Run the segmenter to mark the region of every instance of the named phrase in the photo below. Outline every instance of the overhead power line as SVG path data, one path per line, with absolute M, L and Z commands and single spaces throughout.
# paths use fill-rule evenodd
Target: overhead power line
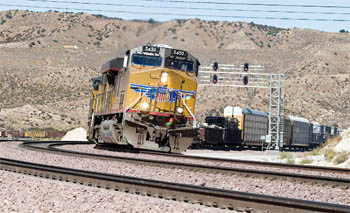
M 256 6 L 260 6 L 279 7 L 299 7 L 318 8 L 329 8 L 346 9 L 350 9 L 350 6 L 327 5 L 305 5 L 283 4 L 263 3 L 252 3 L 234 2 L 236 3 L 228 2 L 218 2 L 198 1 L 194 1 L 188 0 L 190 1 L 178 0 L 140 0 L 138 1 L 151 2 L 163 2 L 180 3 L 184 3 L 201 4 L 205 4 L 224 5 L 237 5 Z
M 77 4 L 81 5 L 106 6 L 121 7 L 119 6 L 126 7 L 131 7 L 148 8 L 169 9 L 176 9 L 197 10 L 218 11 L 225 11 L 246 12 L 252 12 L 257 13 L 255 12 L 272 13 L 279 13 L 300 14 L 315 14 L 336 15 L 350 15 L 350 12 L 331 12 L 325 11 L 327 12 L 321 11 L 294 11 L 290 10 L 286 11 L 276 10 L 260 10 L 252 9 L 254 10 L 244 9 L 239 9 L 217 8 L 210 8 L 198 7 L 176 6 L 171 6 L 149 5 L 128 4 L 112 3 L 105 3 L 93 2 L 71 1 L 49 0 L 26 0 L 24 1 L 37 2 L 46 2 L 64 4 Z
M 350 19 L 329 19 L 321 18 L 317 19 L 309 18 L 300 18 L 278 17 L 273 17 L 261 16 L 263 17 L 255 16 L 239 16 L 225 15 L 203 14 L 189 14 L 177 13 L 155 12 L 143 12 L 137 11 L 117 10 L 113 10 L 91 9 L 84 8 L 84 9 L 79 8 L 57 7 L 35 6 L 27 5 L 2 4 L 0 4 L 0 5 L 1 6 L 11 7 L 24 8 L 44 9 L 53 10 L 69 10 L 87 12 L 110 12 L 115 13 L 138 14 L 148 15 L 171 16 L 175 16 L 192 17 L 196 18 L 197 17 L 223 18 L 248 19 L 257 19 L 280 20 L 287 20 L 310 21 L 333 22 L 350 22 Z

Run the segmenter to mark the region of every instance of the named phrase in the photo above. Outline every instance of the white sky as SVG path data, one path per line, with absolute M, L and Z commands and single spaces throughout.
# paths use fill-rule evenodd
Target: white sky
M 207 0 L 203 1 L 197 0 L 182 0 L 182 2 L 170 2 L 166 0 L 163 2 L 139 0 L 47 0 L 52 2 L 25 0 L 0 0 L 0 10 L 19 9 L 26 9 L 34 11 L 47 11 L 51 8 L 38 8 L 41 7 L 52 7 L 52 10 L 78 12 L 85 12 L 95 14 L 101 14 L 110 17 L 117 17 L 127 20 L 138 19 L 147 20 L 151 18 L 157 21 L 165 21 L 175 19 L 179 19 L 198 18 L 208 20 L 243 21 L 285 28 L 307 28 L 325 31 L 338 32 L 341 28 L 350 31 L 350 0 L 303 0 L 291 0 L 287 1 L 267 0 L 262 1 L 256 0 L 233 0 L 229 1 L 219 0 Z M 307 7 L 294 7 L 296 6 L 281 7 L 240 5 L 212 4 L 207 2 L 240 3 L 285 4 L 294 5 L 339 6 L 348 8 L 329 8 Z M 311 14 L 299 13 L 244 11 L 236 11 L 238 10 L 257 10 L 307 12 L 315 12 Z M 342 20 L 344 21 L 323 21 L 301 20 L 279 20 L 279 18 L 310 19 L 321 19 Z M 92 3 L 100 3 L 119 4 L 118 6 L 108 5 L 96 5 Z M 189 9 L 192 8 L 200 8 L 217 9 L 219 10 Z M 318 12 L 326 13 L 347 13 L 345 14 L 318 14 Z M 255 17 L 269 17 L 278 19 L 260 19 Z M 88 10 L 111 10 L 109 11 L 90 11 Z M 188 1 L 195 1 L 201 3 L 188 3 Z M 249 18 L 238 18 L 237 16 L 251 17 Z M 59 3 L 63 1 L 71 3 Z M 170 8 L 158 8 L 160 7 L 172 7 Z M 174 14 L 178 15 L 169 15 L 169 13 Z M 121 6 L 120 4 L 125 5 L 130 6 Z M 14 6 L 6 6 L 8 5 L 16 5 Z M 181 8 L 173 8 L 175 7 L 183 7 Z

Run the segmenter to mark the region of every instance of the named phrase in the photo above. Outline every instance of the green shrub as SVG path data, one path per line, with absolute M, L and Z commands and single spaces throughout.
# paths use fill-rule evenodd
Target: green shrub
M 304 164 L 302 165 L 307 164 L 308 164 L 312 163 L 312 159 L 310 159 L 306 158 L 302 160 L 301 159 L 300 164 Z
M 151 24 L 155 24 L 157 22 L 152 18 L 150 18 L 147 22 Z
M 295 162 L 295 160 L 293 159 L 287 159 L 286 163 L 289 164 L 294 164 Z
M 336 154 L 336 152 L 332 149 L 327 149 L 324 151 L 324 155 L 327 160 L 327 161 L 331 162 L 335 156 Z
M 322 147 L 321 146 L 316 148 L 312 150 L 311 151 L 310 153 L 309 151 L 309 155 L 314 156 L 316 156 L 321 154 L 321 149 Z
M 348 159 L 349 159 L 350 155 L 350 153 L 349 153 L 345 151 L 342 152 L 336 156 L 336 158 L 334 160 L 335 163 L 340 164 L 344 162 Z
M 8 13 L 7 15 L 6 13 L 6 18 L 11 19 L 12 19 L 12 15 Z
M 281 153 L 279 158 L 282 159 L 288 159 L 292 158 L 292 154 L 288 152 L 283 152 Z
M 31 48 L 35 45 L 35 42 L 31 42 L 29 45 L 30 49 Z

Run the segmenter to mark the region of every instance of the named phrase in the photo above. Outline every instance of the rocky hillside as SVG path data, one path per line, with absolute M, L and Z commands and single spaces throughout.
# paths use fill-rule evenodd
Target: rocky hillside
M 241 64 L 245 62 L 264 65 L 266 71 L 276 73 L 285 73 L 284 89 L 286 113 L 304 117 L 328 124 L 338 123 L 343 128 L 350 126 L 350 50 L 350 35 L 346 33 L 330 33 L 304 29 L 283 29 L 259 25 L 252 23 L 203 21 L 198 19 L 163 22 L 127 21 L 80 13 L 67 13 L 53 12 L 39 13 L 17 10 L 0 12 L 0 92 L 0 128 L 33 128 L 50 127 L 65 130 L 85 125 L 89 99 L 89 79 L 95 75 L 104 62 L 123 53 L 128 49 L 148 43 L 161 43 L 189 51 L 199 58 L 202 64 L 208 64 L 214 61 L 227 64 Z M 236 89 L 200 87 L 196 113 L 201 119 L 207 114 L 220 114 L 226 105 L 236 105 L 268 111 L 268 91 L 252 89 Z

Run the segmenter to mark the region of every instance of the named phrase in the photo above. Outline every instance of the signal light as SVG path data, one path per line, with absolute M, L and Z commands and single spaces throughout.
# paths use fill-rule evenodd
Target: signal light
M 214 75 L 213 78 L 213 83 L 216 84 L 217 82 L 217 75 Z
M 213 70 L 216 71 L 217 71 L 218 67 L 218 62 L 214 62 L 213 65 Z
M 244 71 L 248 72 L 247 71 L 249 70 L 249 65 L 250 64 L 246 63 L 244 65 Z
M 243 79 L 243 84 L 246 85 L 248 84 L 248 76 L 244 76 Z

